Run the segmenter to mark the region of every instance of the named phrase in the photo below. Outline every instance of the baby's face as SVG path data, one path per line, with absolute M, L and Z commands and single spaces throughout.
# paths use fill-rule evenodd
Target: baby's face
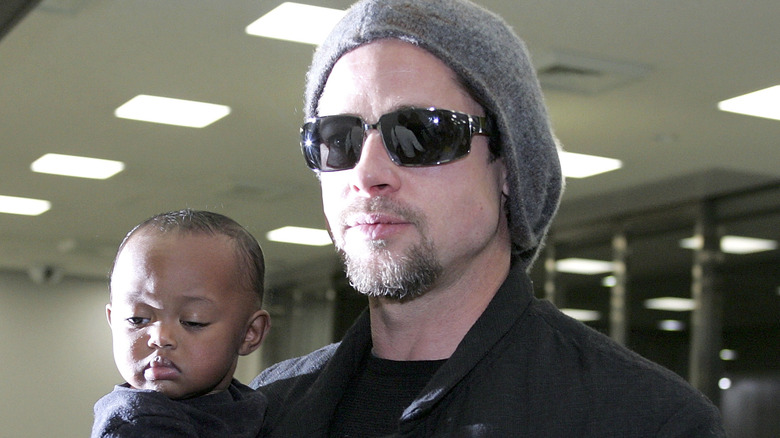
M 140 231 L 129 240 L 116 261 L 111 280 L 112 301 L 107 307 L 107 315 L 112 332 L 115 362 L 124 379 L 134 388 L 155 390 L 175 399 L 195 397 L 227 388 L 234 372 L 251 316 L 259 308 L 250 293 L 242 289 L 237 267 L 238 262 L 231 241 L 225 236 L 173 234 L 164 235 L 156 232 Z

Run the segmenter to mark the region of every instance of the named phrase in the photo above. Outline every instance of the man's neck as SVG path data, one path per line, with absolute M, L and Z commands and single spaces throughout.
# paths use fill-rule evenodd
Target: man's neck
M 462 272 L 455 281 L 450 282 L 445 286 L 432 289 L 425 294 L 412 300 L 401 302 L 379 298 L 369 299 L 373 347 L 374 354 L 380 358 L 400 361 L 445 359 L 450 357 L 466 334 L 483 312 L 508 275 L 510 258 L 506 257 L 489 264 Z

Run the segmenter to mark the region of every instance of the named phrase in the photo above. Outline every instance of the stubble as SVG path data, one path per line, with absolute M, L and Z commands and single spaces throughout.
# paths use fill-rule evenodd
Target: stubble
M 382 238 L 366 242 L 367 250 L 360 256 L 352 256 L 343 249 L 344 243 L 337 243 L 337 250 L 344 264 L 347 276 L 353 288 L 370 297 L 381 297 L 397 301 L 407 301 L 423 295 L 435 284 L 442 271 L 442 267 L 436 255 L 434 243 L 427 235 L 427 227 L 423 215 L 409 208 L 401 206 L 382 197 L 377 197 L 358 205 L 354 206 L 342 213 L 342 224 L 349 215 L 356 212 L 365 213 L 390 213 L 401 218 L 415 226 L 421 237 L 420 241 L 397 253 L 390 250 L 388 242 Z

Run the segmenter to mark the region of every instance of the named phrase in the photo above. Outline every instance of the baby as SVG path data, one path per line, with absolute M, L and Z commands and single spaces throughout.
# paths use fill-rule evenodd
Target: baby
M 270 327 L 269 314 L 261 308 L 263 295 L 264 261 L 261 249 L 254 237 L 235 221 L 222 215 L 204 211 L 183 210 L 154 216 L 132 229 L 120 244 L 110 275 L 110 302 L 106 307 L 106 315 L 112 332 L 114 357 L 119 372 L 126 381 L 96 403 L 92 437 L 178 436 L 256 436 L 259 432 L 266 406 L 266 398 L 233 378 L 239 356 L 250 354 L 258 348 Z

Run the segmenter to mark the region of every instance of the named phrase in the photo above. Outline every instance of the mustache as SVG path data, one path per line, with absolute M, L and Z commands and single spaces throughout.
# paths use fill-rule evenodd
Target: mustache
M 389 215 L 419 227 L 425 223 L 423 214 L 416 209 L 384 196 L 378 196 L 367 199 L 358 199 L 342 211 L 339 216 L 339 223 L 342 228 L 346 227 L 352 217 L 359 215 L 374 214 L 380 214 Z

